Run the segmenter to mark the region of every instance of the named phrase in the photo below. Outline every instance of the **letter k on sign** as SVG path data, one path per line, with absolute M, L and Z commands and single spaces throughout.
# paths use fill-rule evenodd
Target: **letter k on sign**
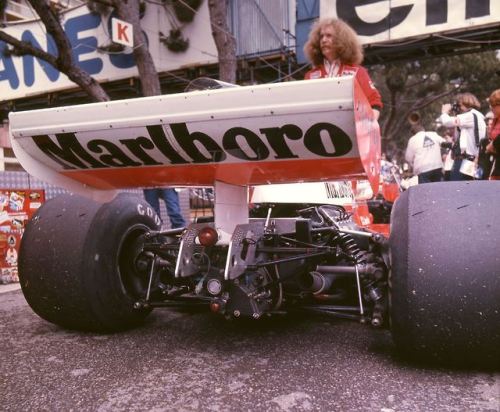
M 112 18 L 112 41 L 116 43 L 121 44 L 125 46 L 133 47 L 133 28 L 132 24 L 118 19 L 116 18 Z

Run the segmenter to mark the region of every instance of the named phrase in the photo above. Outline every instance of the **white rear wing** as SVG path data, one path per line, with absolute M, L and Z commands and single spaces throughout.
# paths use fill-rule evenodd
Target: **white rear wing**
M 176 94 L 13 113 L 9 115 L 11 139 L 16 156 L 29 173 L 48 182 L 99 200 L 111 199 L 118 189 L 161 186 L 198 186 L 213 185 L 216 181 L 243 186 L 263 184 L 323 181 L 339 179 L 376 179 L 380 155 L 380 139 L 378 125 L 366 100 L 353 77 L 338 78 L 198 91 Z

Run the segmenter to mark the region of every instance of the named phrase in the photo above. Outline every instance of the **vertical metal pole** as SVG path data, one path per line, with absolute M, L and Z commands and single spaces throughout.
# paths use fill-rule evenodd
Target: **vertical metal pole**
M 152 279 L 153 277 L 154 271 L 156 264 L 156 256 L 155 256 L 152 261 L 149 275 L 149 279 L 148 286 L 146 294 L 146 299 L 145 297 L 146 302 L 149 302 L 150 295 L 152 283 Z
M 364 310 L 362 300 L 361 288 L 360 281 L 358 266 L 357 264 L 355 265 L 356 279 L 357 283 L 358 295 L 360 311 L 360 315 L 364 315 Z

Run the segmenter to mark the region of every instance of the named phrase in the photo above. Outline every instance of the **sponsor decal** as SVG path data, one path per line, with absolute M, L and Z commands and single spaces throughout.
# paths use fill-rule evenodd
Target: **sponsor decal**
M 350 181 L 344 181 L 342 182 L 326 182 L 325 187 L 327 198 L 332 199 L 344 199 L 342 198 L 354 199 L 354 195 Z
M 22 211 L 24 207 L 25 196 L 25 192 L 12 192 L 10 193 L 9 202 L 9 206 L 12 211 Z
M 151 207 L 145 206 L 142 204 L 137 204 L 137 211 L 139 215 L 143 216 L 147 216 L 153 218 L 154 218 L 155 224 L 159 226 L 161 223 L 160 217 L 155 213 Z
M 318 79 L 322 78 L 322 74 L 320 70 L 316 70 L 310 73 L 310 79 Z
M 79 133 L 56 133 L 55 138 L 45 134 L 32 136 L 33 142 L 43 154 L 66 170 L 79 169 L 122 168 L 171 164 L 179 165 L 242 162 L 256 162 L 270 160 L 289 160 L 303 157 L 314 158 L 332 158 L 345 156 L 353 149 L 353 143 L 347 133 L 334 124 L 326 122 L 316 122 L 306 129 L 291 123 L 275 127 L 263 127 L 257 131 L 239 126 L 229 128 L 216 137 L 196 130 L 184 123 L 172 123 L 166 126 L 156 124 L 136 129 L 143 134 L 133 138 L 93 138 L 83 143 L 83 139 L 79 139 Z M 290 142 L 301 142 L 301 152 L 297 149 L 297 145 Z
M 434 146 L 435 144 L 433 140 L 427 136 L 424 136 L 423 146 L 424 148 L 428 148 Z
M 18 256 L 17 250 L 13 247 L 9 247 L 6 253 L 5 260 L 6 264 L 10 266 L 17 266 Z
M 358 70 L 357 68 L 344 68 L 343 72 L 342 72 L 341 76 L 355 76 Z
M 10 220 L 10 218 L 8 212 L 4 210 L 3 209 L 0 213 L 0 224 L 1 224 Z

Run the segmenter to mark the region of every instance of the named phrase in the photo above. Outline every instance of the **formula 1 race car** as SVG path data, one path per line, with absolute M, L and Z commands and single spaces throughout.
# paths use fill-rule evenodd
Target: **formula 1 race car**
M 500 243 L 500 224 L 497 215 L 500 193 L 499 182 L 448 182 L 414 186 L 400 195 L 392 208 L 390 225 L 376 224 L 365 216 L 359 194 L 362 184 L 376 194 L 379 186 L 380 132 L 367 101 L 354 78 L 346 77 L 267 85 L 213 88 L 177 94 L 16 113 L 10 115 L 11 140 L 18 159 L 29 173 L 72 192 L 44 203 L 26 227 L 19 258 L 19 275 L 23 292 L 32 309 L 45 320 L 70 329 L 108 332 L 138 326 L 154 307 L 201 304 L 227 318 L 258 318 L 295 311 L 324 313 L 390 329 L 397 347 L 406 353 L 442 360 L 448 359 L 498 361 L 500 357 L 500 258 L 495 249 Z M 214 219 L 199 220 L 182 229 L 160 230 L 160 219 L 145 201 L 119 190 L 159 186 L 214 187 Z

